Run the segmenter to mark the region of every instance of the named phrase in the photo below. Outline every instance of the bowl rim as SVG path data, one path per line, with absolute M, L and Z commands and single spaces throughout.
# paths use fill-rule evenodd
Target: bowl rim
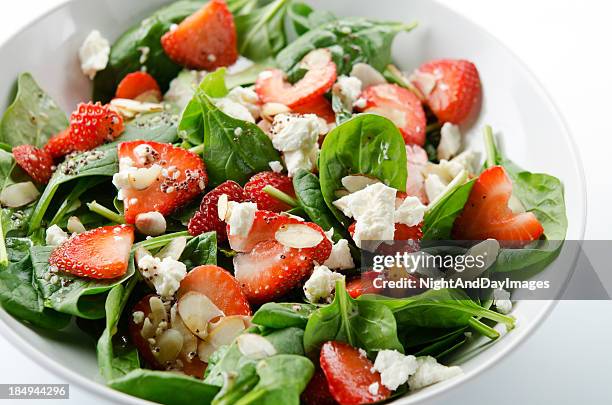
M 559 122 L 564 139 L 571 152 L 574 167 L 580 181 L 579 187 L 581 191 L 581 208 L 580 222 L 577 227 L 577 235 L 584 241 L 587 219 L 587 199 L 586 178 L 580 150 L 572 134 L 565 118 L 543 84 L 523 60 L 508 46 L 493 34 L 470 18 L 437 0 L 432 0 L 436 7 L 440 7 L 457 19 L 463 20 L 475 28 L 481 35 L 486 36 L 509 54 L 516 62 L 519 69 L 523 70 L 526 77 Z M 156 403 L 135 397 L 113 389 L 97 381 L 79 374 L 47 356 L 40 350 L 28 342 L 8 325 L 6 319 L 19 322 L 0 307 L 0 321 L 4 324 L 0 328 L 0 332 L 15 348 L 38 364 L 44 365 L 47 372 L 52 370 L 69 382 L 73 382 L 86 391 L 101 398 L 127 404 L 139 405 Z M 491 355 L 467 373 L 461 376 L 429 387 L 423 391 L 397 398 L 391 403 L 399 405 L 406 405 L 432 399 L 457 388 L 461 384 L 471 380 L 486 370 L 496 366 L 532 336 L 557 305 L 558 300 L 547 300 L 538 314 L 529 325 L 521 327 L 522 336 Z M 24 25 L 0 43 L 0 48 L 11 42 L 29 28 L 70 3 L 75 3 L 83 0 L 61 0 L 60 2 Z M 576 254 L 572 264 L 573 268 L 579 258 Z

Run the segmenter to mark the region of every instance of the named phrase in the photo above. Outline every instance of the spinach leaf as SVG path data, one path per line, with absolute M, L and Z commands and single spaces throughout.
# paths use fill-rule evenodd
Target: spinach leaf
M 328 11 L 320 10 L 315 10 L 306 3 L 298 2 L 294 2 L 289 5 L 287 12 L 288 19 L 295 33 L 298 37 L 313 29 L 314 29 L 335 19 L 334 15 Z
M 309 217 L 311 221 L 320 226 L 323 230 L 327 231 L 332 228 L 334 229 L 333 241 L 337 241 L 343 238 L 347 238 L 347 235 L 343 227 L 334 216 L 327 206 L 321 190 L 319 179 L 316 175 L 306 170 L 301 169 L 293 176 L 293 185 L 297 199 L 301 207 Z
M 386 349 L 393 349 L 403 352 L 404 350 L 398 339 L 396 322 L 390 309 L 375 301 L 355 300 L 351 298 L 346 289 L 343 281 L 337 281 L 335 298 L 332 303 L 317 310 L 311 315 L 306 326 L 304 336 L 304 347 L 307 353 L 318 351 L 321 345 L 326 341 L 337 340 L 345 342 L 354 347 L 362 348 L 368 351 L 376 351 Z
M 320 178 L 321 190 L 326 204 L 339 221 L 347 227 L 352 223 L 332 204 L 336 197 L 336 191 L 343 188 L 341 181 L 343 177 L 353 174 L 359 174 L 370 175 L 379 179 L 389 186 L 405 192 L 407 172 L 405 143 L 397 127 L 389 120 L 381 116 L 370 114 L 361 114 L 336 127 L 326 136 L 322 146 L 319 161 Z
M 59 107 L 52 98 L 41 89 L 29 73 L 24 73 L 18 76 L 17 91 L 15 99 L 5 112 L 0 122 L 0 142 L 4 142 L 12 146 L 30 144 L 39 147 L 44 145 L 49 138 L 67 127 L 69 123 L 65 113 Z
M 253 316 L 252 323 L 274 329 L 282 329 L 290 327 L 297 327 L 303 329 L 306 327 L 310 315 L 317 307 L 311 304 L 291 303 L 278 303 L 270 302 L 261 306 Z
M 451 238 L 451 232 L 456 218 L 461 214 L 476 180 L 472 180 L 460 186 L 444 197 L 431 209 L 427 211 L 424 217 L 423 228 L 423 240 L 447 240 Z
M 62 272 L 50 273 L 49 256 L 55 247 L 49 246 L 33 246 L 30 250 L 34 272 L 34 282 L 43 297 L 45 306 L 54 309 L 59 312 L 73 315 L 87 319 L 102 319 L 105 315 L 104 303 L 106 299 L 104 294 L 117 285 L 122 283 L 134 275 L 135 271 L 133 260 L 131 260 L 125 275 L 121 278 L 109 280 L 98 280 L 78 277 Z
M 235 23 L 238 39 L 238 48 L 239 54 L 257 62 L 263 61 L 270 57 L 274 56 L 286 46 L 286 38 L 284 29 L 284 19 L 290 0 L 276 0 L 265 6 L 258 8 L 248 13 L 235 16 Z
M 74 180 L 95 176 L 112 177 L 118 170 L 117 145 L 122 142 L 142 139 L 170 144 L 176 140 L 176 123 L 171 116 L 165 113 L 158 114 L 148 114 L 140 116 L 125 126 L 125 131 L 116 141 L 101 146 L 95 149 L 76 156 L 67 158 L 63 163 L 61 163 L 46 187 L 37 204 L 31 219 L 29 227 L 30 234 L 40 227 L 44 216 L 53 198 L 60 186 Z
M 127 349 L 120 355 L 118 350 L 114 347 L 113 338 L 117 331 L 117 326 L 122 312 L 133 289 L 137 283 L 138 279 L 135 276 L 124 285 L 119 284 L 112 288 L 107 297 L 105 305 L 106 321 L 106 326 L 97 343 L 97 355 L 98 365 L 101 375 L 108 381 L 126 375 L 131 371 L 140 367 L 137 350 L 134 348 Z
M 329 48 L 337 65 L 339 75 L 350 73 L 353 65 L 360 62 L 367 63 L 382 72 L 391 61 L 391 47 L 393 40 L 398 33 L 404 31 L 409 31 L 416 26 L 393 22 L 380 22 L 359 18 L 347 18 L 328 22 L 311 30 L 298 38 L 279 53 L 276 59 L 278 66 L 284 71 L 289 73 L 295 69 L 304 56 L 314 49 Z
M 195 398 L 199 402 L 206 404 L 210 403 L 219 390 L 219 388 L 205 383 L 195 378 L 180 374 L 163 371 L 157 371 L 141 369 L 136 369 L 124 376 L 113 380 L 109 382 L 109 387 L 136 397 L 167 405 L 193 405 Z
M 197 266 L 211 264 L 217 264 L 217 243 L 216 232 L 208 232 L 191 239 L 187 244 L 179 260 L 186 265 L 188 270 L 190 270 Z
M 300 395 L 314 374 L 314 365 L 308 358 L 294 355 L 280 354 L 261 360 L 254 366 L 248 365 L 241 369 L 235 384 L 229 389 L 222 391 L 212 403 L 216 405 L 228 405 L 232 404 L 241 405 L 253 404 L 262 405 L 274 405 L 279 404 L 300 405 Z M 258 381 L 251 389 L 252 381 Z M 246 391 L 245 387 L 250 389 Z
M 182 68 L 171 60 L 164 51 L 161 45 L 161 38 L 170 28 L 171 24 L 177 24 L 200 8 L 206 2 L 203 0 L 181 0 L 161 8 L 150 16 L 126 31 L 112 46 L 107 67 L 102 71 L 97 73 L 94 82 L 93 100 L 107 102 L 114 96 L 117 85 L 128 74 L 140 70 L 144 65 L 148 72 L 156 79 L 163 91 L 167 89 L 169 83 L 179 72 Z M 146 59 L 143 55 L 143 49 L 148 49 Z

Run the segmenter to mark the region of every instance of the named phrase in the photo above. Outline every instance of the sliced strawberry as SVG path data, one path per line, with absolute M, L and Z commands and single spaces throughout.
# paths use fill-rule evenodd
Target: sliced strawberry
M 295 108 L 301 105 L 307 105 L 317 100 L 332 87 L 336 79 L 336 66 L 332 59 L 330 50 L 325 49 L 316 49 L 307 54 L 300 63 L 303 68 L 308 70 L 304 77 L 293 85 L 285 80 L 285 75 L 281 70 L 273 69 L 262 72 L 259 76 L 256 82 L 255 89 L 263 103 L 276 102 Z
M 460 124 L 467 118 L 478 103 L 481 97 L 481 84 L 478 71 L 474 64 L 465 60 L 436 60 L 424 64 L 418 69 L 417 73 L 433 75 L 436 81 L 434 86 L 429 93 L 420 86 L 418 81 L 414 81 L 415 85 L 424 93 L 427 103 L 432 111 L 441 122 L 450 122 L 456 124 Z
M 62 271 L 70 273 L 76 276 L 98 279 L 110 279 L 122 276 L 126 273 L 134 237 L 134 231 L 132 227 L 124 225 L 102 227 L 78 234 L 70 238 L 53 250 L 49 259 L 49 264 Z
M 235 315 L 251 315 L 251 310 L 246 296 L 237 280 L 228 272 L 222 268 L 214 265 L 205 265 L 197 267 L 190 271 L 187 275 L 181 282 L 180 287 L 177 293 L 177 298 L 191 291 L 199 292 L 207 296 L 226 316 Z
M 332 396 L 330 392 L 327 380 L 323 372 L 320 368 L 317 368 L 309 383 L 301 395 L 301 402 L 307 405 L 336 405 L 338 404 Z
M 115 98 L 132 99 L 136 99 L 144 101 L 156 101 L 158 102 L 162 100 L 162 96 L 160 88 L 157 82 L 149 73 L 138 71 L 126 75 L 119 84 L 117 88 Z
M 227 231 L 230 247 L 237 252 L 249 252 L 260 242 L 270 240 L 274 240 L 274 236 L 277 230 L 282 226 L 288 224 L 301 223 L 297 219 L 275 213 L 268 211 L 260 210 L 255 213 L 255 217 L 249 233 L 244 236 L 231 234 L 229 223 L 227 226 Z
M 484 240 L 490 238 L 498 240 L 502 246 L 511 247 L 520 247 L 540 238 L 544 231 L 541 224 L 533 213 L 527 212 L 515 214 L 508 206 L 508 202 L 512 194 L 512 183 L 502 166 L 494 166 L 482 172 L 476 181 L 461 215 L 455 221 L 452 234 L 454 239 L 463 240 Z
M 380 277 L 380 273 L 373 271 L 369 271 L 363 273 L 359 276 L 347 282 L 346 289 L 349 295 L 354 299 L 362 295 L 367 294 L 377 294 L 383 290 L 374 286 L 374 280 L 378 277 Z
M 354 405 L 372 403 L 385 400 L 390 397 L 391 393 L 388 388 L 382 385 L 380 374 L 376 371 L 372 371 L 373 363 L 357 349 L 343 342 L 329 341 L 322 346 L 320 357 L 320 364 L 328 383 L 329 389 L 334 399 L 342 405 Z M 369 387 L 377 383 L 376 390 Z
M 424 175 L 428 161 L 427 152 L 421 147 L 417 145 L 406 145 L 407 162 L 408 174 L 406 186 L 406 191 L 407 195 L 414 196 L 420 199 L 423 204 L 428 204 L 429 202 L 425 189 L 424 183 L 425 179 Z
M 398 128 L 402 134 L 407 145 L 415 144 L 421 146 L 425 145 L 426 116 L 420 100 L 411 91 L 394 84 L 381 84 L 366 88 L 359 98 L 365 100 L 365 107 L 361 108 L 361 112 L 377 114 L 390 119 Z
M 53 158 L 46 150 L 37 148 L 31 145 L 20 145 L 13 148 L 12 153 L 17 164 L 36 182 L 42 184 L 47 184 L 52 175 Z
M 166 54 L 175 62 L 188 68 L 192 69 L 212 71 L 219 67 L 232 65 L 238 58 L 236 26 L 232 14 L 223 0 L 211 0 L 199 10 L 181 22 L 177 28 L 164 34 L 161 39 L 162 46 Z
M 102 144 L 107 141 L 111 141 L 118 137 L 124 131 L 124 123 L 122 117 L 108 106 L 90 102 L 88 103 L 80 103 L 72 114 L 70 120 L 70 125 L 68 129 L 57 134 L 48 141 L 44 148 L 54 158 L 59 158 L 76 151 L 85 151 L 90 150 Z
M 305 104 L 299 105 L 293 108 L 293 112 L 300 114 L 314 114 L 323 119 L 328 123 L 334 123 L 336 118 L 330 102 L 325 96 L 322 95 Z
M 275 212 L 281 212 L 289 210 L 293 207 L 285 203 L 274 198 L 262 190 L 269 185 L 295 198 L 295 193 L 292 180 L 284 174 L 268 171 L 256 174 L 245 184 L 244 191 L 246 198 L 253 202 L 255 202 L 260 210 L 265 210 Z
M 168 144 L 149 141 L 132 141 L 118 144 L 118 159 L 130 159 L 132 166 L 139 168 L 149 168 L 157 165 L 161 167 L 161 174 L 151 185 L 144 189 L 124 188 L 121 191 L 124 203 L 124 214 L 127 223 L 133 224 L 138 214 L 154 211 L 158 211 L 165 216 L 188 203 L 203 191 L 207 182 L 205 166 L 201 158 L 197 155 L 185 149 Z M 150 152 L 144 157 L 136 155 L 135 150 L 139 145 L 148 145 Z
M 218 201 L 222 194 L 228 195 L 228 201 L 243 202 L 245 198 L 242 187 L 234 181 L 228 180 L 215 188 L 205 195 L 200 205 L 199 209 L 190 220 L 188 228 L 191 235 L 196 236 L 206 232 L 215 231 L 219 242 L 224 242 L 227 238 L 226 224 L 219 218 L 218 211 Z

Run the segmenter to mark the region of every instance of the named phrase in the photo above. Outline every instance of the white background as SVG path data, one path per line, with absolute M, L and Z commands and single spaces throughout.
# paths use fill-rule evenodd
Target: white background
M 485 28 L 507 45 L 526 63 L 547 89 L 567 120 L 581 153 L 585 168 L 588 187 L 588 212 L 587 239 L 612 240 L 612 216 L 609 208 L 612 202 L 611 158 L 612 144 L 612 56 L 610 41 L 612 37 L 612 3 L 600 0 L 440 0 Z M 493 403 L 497 405 L 534 404 L 612 404 L 611 376 L 612 370 L 612 301 L 602 302 L 561 302 L 546 321 L 527 342 L 489 371 L 461 387 L 434 399 L 430 404 Z M 0 383 L 65 383 L 20 353 L 0 335 Z M 62 0 L 3 0 L 0 6 L 0 42 Z M 71 384 L 71 400 L 45 402 L 45 404 L 63 404 L 106 403 Z M 37 52 L 33 43 L 32 48 L 23 51 Z

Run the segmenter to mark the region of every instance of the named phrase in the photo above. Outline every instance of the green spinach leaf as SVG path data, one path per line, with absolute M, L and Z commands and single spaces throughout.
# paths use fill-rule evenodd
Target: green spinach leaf
M 217 265 L 217 243 L 216 232 L 208 232 L 193 238 L 188 242 L 179 260 L 186 265 L 188 270 L 190 270 L 201 265 Z
M 291 303 L 278 303 L 270 302 L 261 306 L 253 316 L 252 323 L 274 329 L 282 329 L 291 327 L 295 327 L 303 329 L 306 327 L 309 317 L 316 308 L 313 304 Z
M 248 13 L 235 16 L 235 22 L 238 39 L 238 50 L 240 54 L 256 62 L 260 62 L 274 56 L 285 47 L 287 41 L 284 29 L 284 22 L 285 16 L 290 0 L 276 0 L 267 5 L 255 9 Z
M 49 138 L 67 127 L 69 123 L 65 113 L 59 107 L 52 98 L 41 89 L 29 73 L 24 73 L 18 76 L 17 91 L 15 99 L 5 112 L 0 122 L 0 142 L 4 142 L 12 146 L 30 144 L 39 147 L 44 145 Z
M 423 230 L 423 240 L 447 240 L 451 239 L 451 233 L 455 220 L 461 213 L 468 199 L 475 180 L 472 180 L 460 186 L 440 200 L 432 209 L 427 211 L 424 217 Z
M 322 10 L 315 10 L 306 3 L 298 2 L 292 2 L 287 11 L 287 16 L 295 34 L 298 37 L 309 31 L 335 20 L 335 16 L 330 12 Z
M 353 174 L 360 174 L 369 175 L 377 178 L 389 186 L 405 192 L 407 173 L 405 143 L 397 127 L 389 120 L 381 116 L 370 114 L 361 114 L 334 128 L 326 137 L 323 143 L 319 159 L 320 181 L 322 194 L 327 205 L 336 218 L 347 227 L 352 223 L 332 203 L 337 199 L 336 191 L 343 188 L 341 181 L 343 177 Z

